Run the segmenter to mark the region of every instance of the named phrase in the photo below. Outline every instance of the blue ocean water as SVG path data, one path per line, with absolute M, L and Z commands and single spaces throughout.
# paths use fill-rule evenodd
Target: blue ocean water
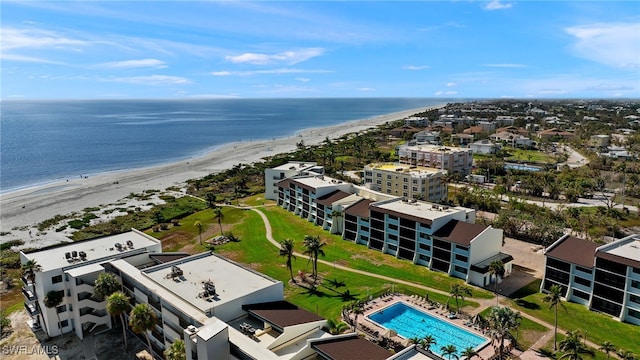
M 0 115 L 0 191 L 4 191 L 84 175 L 162 164 L 189 158 L 224 144 L 238 141 L 261 140 L 291 136 L 306 128 L 327 126 L 399 111 L 445 103 L 450 99 L 408 98 L 346 98 L 340 99 L 225 99 L 191 100 L 110 100 L 2 101 Z

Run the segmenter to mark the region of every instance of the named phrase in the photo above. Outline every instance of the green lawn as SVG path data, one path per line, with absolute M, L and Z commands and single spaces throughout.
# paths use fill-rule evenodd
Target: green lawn
M 340 236 L 331 234 L 317 226 L 279 207 L 271 207 L 264 210 L 272 226 L 274 238 L 278 240 L 289 238 L 294 240 L 297 252 L 304 252 L 303 241 L 305 235 L 319 235 L 327 244 L 324 250 L 326 254 L 325 260 L 332 261 L 350 268 L 364 270 L 382 275 L 414 282 L 429 287 L 448 292 L 454 283 L 465 283 L 461 280 L 443 274 L 431 271 L 425 267 L 416 265 L 409 261 L 397 259 L 391 256 L 348 241 L 343 240 Z M 492 293 L 482 289 L 473 288 L 473 297 L 489 299 L 493 297 Z
M 507 147 L 504 149 L 511 155 L 504 160 L 511 161 L 536 162 L 537 163 L 556 163 L 556 159 L 551 155 L 540 151 L 534 150 L 527 150 L 515 148 Z
M 579 329 L 587 332 L 587 339 L 597 344 L 599 344 L 605 341 L 609 341 L 618 347 L 628 350 L 636 354 L 640 354 L 640 326 L 624 323 L 614 320 L 609 316 L 591 311 L 582 305 L 568 302 L 562 302 L 566 310 L 561 307 L 558 310 L 558 328 L 566 330 L 574 330 Z M 536 293 L 514 300 L 511 305 L 516 309 L 520 311 L 525 312 L 548 323 L 553 325 L 554 321 L 554 311 L 550 309 L 548 303 L 543 302 L 544 294 Z

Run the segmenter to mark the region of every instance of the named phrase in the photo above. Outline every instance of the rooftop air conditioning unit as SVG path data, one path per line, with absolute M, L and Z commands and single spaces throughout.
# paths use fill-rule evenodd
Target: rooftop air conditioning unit
M 187 331 L 192 334 L 197 332 L 197 328 L 193 325 L 188 325 L 187 327 Z
M 74 257 L 74 258 L 78 256 L 78 252 L 76 251 L 72 251 L 72 257 Z
M 71 254 L 70 252 L 66 252 L 65 255 L 65 259 L 69 259 L 71 258 Z

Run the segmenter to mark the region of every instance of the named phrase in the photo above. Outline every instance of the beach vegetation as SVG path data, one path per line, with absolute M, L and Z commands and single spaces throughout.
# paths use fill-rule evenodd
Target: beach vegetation
M 61 232 L 67 229 L 68 227 L 68 225 L 66 224 L 64 225 L 63 225 L 55 229 L 56 232 Z
M 84 208 L 82 211 L 86 213 L 91 212 L 99 211 L 102 210 L 98 207 L 86 207 L 88 208 Z
M 0 268 L 9 268 L 13 269 L 20 268 L 21 261 L 20 260 L 20 256 L 19 252 L 9 249 L 4 249 L 0 251 Z
M 56 225 L 65 220 L 75 216 L 75 213 L 73 213 L 66 215 L 62 215 L 58 214 L 51 218 L 43 221 L 38 224 L 37 227 L 38 231 L 43 231 L 47 229 L 52 226 Z
M 15 240 L 10 240 L 0 244 L 0 251 L 4 250 L 8 250 L 15 246 L 25 245 L 23 244 L 25 243 L 23 240 L 19 239 L 13 239 Z

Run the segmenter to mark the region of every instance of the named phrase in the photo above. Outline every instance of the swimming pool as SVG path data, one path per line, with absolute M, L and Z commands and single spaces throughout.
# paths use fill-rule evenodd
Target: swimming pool
M 429 349 L 436 354 L 440 354 L 440 348 L 449 345 L 454 345 L 460 353 L 469 346 L 475 349 L 489 341 L 485 338 L 468 331 L 463 328 L 439 319 L 406 304 L 402 302 L 397 303 L 366 316 L 372 321 L 385 328 L 394 330 L 401 336 L 406 339 L 417 337 L 421 339 L 428 335 L 432 335 L 437 342 Z
M 517 164 L 511 163 L 505 163 L 504 166 L 505 170 L 506 169 L 525 171 L 532 171 L 534 172 L 543 170 L 539 167 L 528 165 Z

